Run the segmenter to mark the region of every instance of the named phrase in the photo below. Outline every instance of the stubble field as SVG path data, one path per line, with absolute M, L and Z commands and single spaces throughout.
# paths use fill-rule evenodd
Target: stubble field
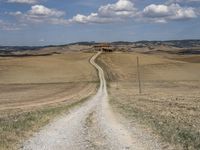
M 199 119 L 200 111 L 200 62 L 200 56 L 195 56 L 195 62 L 193 56 L 167 55 L 149 55 L 137 53 L 111 53 L 101 55 L 97 62 L 104 68 L 108 82 L 108 87 L 110 98 L 110 102 L 115 110 L 119 112 L 129 119 L 131 124 L 135 125 L 135 119 L 145 126 L 144 128 L 149 128 L 155 134 L 162 137 L 163 140 L 175 145 L 176 145 L 177 149 L 189 149 L 193 150 L 200 149 L 200 117 Z M 139 57 L 140 63 L 141 82 L 142 94 L 139 94 L 138 89 L 136 59 L 137 55 Z
M 17 145 L 26 138 L 53 119 L 57 115 L 68 111 L 71 107 L 79 104 L 86 100 L 90 96 L 95 93 L 98 84 L 98 80 L 95 69 L 90 65 L 89 60 L 93 55 L 93 53 L 71 52 L 66 53 L 46 56 L 12 57 L 4 57 L 0 58 L 0 134 L 0 149 L 18 149 Z

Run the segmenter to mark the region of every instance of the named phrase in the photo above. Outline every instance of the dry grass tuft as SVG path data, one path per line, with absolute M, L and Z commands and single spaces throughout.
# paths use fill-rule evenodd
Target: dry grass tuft
M 30 111 L 28 111 L 16 114 L 9 115 L 6 117 L 0 118 L 0 134 L 1 132 L 0 139 L 0 149 L 4 150 L 8 150 L 19 149 L 21 140 L 25 139 L 30 136 L 35 132 L 39 130 L 42 127 L 47 124 L 53 119 L 57 116 L 62 114 L 63 113 L 68 113 L 68 110 L 72 108 L 81 104 L 89 98 L 88 97 L 69 105 L 67 104 L 55 106 L 48 107 L 44 107 Z

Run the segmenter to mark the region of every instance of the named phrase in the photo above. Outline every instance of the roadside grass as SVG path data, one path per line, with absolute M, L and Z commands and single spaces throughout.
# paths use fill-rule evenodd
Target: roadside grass
M 3 150 L 10 150 L 19 149 L 20 147 L 20 143 L 42 127 L 49 123 L 49 122 L 57 116 L 62 114 L 63 113 L 68 113 L 69 109 L 74 108 L 72 107 L 78 106 L 85 102 L 90 97 L 87 97 L 80 100 L 69 105 L 66 104 L 55 106 L 40 108 L 32 111 L 24 112 L 23 112 L 19 114 L 14 114 L 10 116 L 4 118 L 0 118 L 0 149 Z
M 187 120 L 183 119 L 181 115 L 185 116 L 182 113 L 182 109 L 177 115 L 173 116 L 167 115 L 163 115 L 161 110 L 156 110 L 152 111 L 151 108 L 153 106 L 149 106 L 142 102 L 141 98 L 138 98 L 141 96 L 127 96 L 123 93 L 120 94 L 124 95 L 120 97 L 119 94 L 117 95 L 112 93 L 118 92 L 119 93 L 120 93 L 118 89 L 114 92 L 113 91 L 111 84 L 109 89 L 110 101 L 110 102 L 114 109 L 125 116 L 130 121 L 135 119 L 140 123 L 144 125 L 148 128 L 149 127 L 151 127 L 152 131 L 157 134 L 161 136 L 163 140 L 172 144 L 176 146 L 177 149 L 190 150 L 200 150 L 200 133 L 197 126 L 197 128 L 193 127 L 199 125 L 193 124 L 188 120 L 186 123 Z M 161 107 L 167 107 L 166 102 L 161 100 L 160 102 L 161 102 L 163 106 Z M 146 102 L 147 100 L 148 102 L 148 96 L 150 95 L 144 95 L 147 96 Z M 156 105 L 154 104 L 152 103 L 152 105 Z M 174 109 L 173 107 L 172 105 L 172 109 Z M 188 114 L 188 118 L 190 117 Z M 177 111 L 179 110 L 174 110 Z
M 104 72 L 104 76 L 105 76 L 107 82 L 116 81 L 117 79 L 117 75 L 116 77 L 117 74 L 112 73 L 112 72 L 107 65 L 109 64 L 104 64 L 106 63 L 102 62 L 101 57 L 106 54 L 101 54 L 102 55 L 95 60 L 95 61 L 100 67 L 101 65 L 101 69 L 102 68 Z M 109 84 L 106 85 L 109 86 Z
M 183 149 L 186 150 L 199 150 L 200 148 L 200 133 L 190 128 L 185 128 L 184 125 L 182 127 L 181 125 L 173 121 L 175 120 L 170 120 L 167 118 L 159 118 L 152 116 L 148 113 L 146 113 L 138 109 L 136 109 L 128 105 L 124 105 L 121 103 L 116 102 L 114 99 L 111 99 L 111 104 L 114 105 L 120 109 L 122 110 L 120 112 L 124 114 L 129 119 L 137 118 L 140 123 L 149 125 L 154 131 L 155 132 L 161 135 L 164 139 L 164 140 L 173 144 L 179 144 L 183 145 Z

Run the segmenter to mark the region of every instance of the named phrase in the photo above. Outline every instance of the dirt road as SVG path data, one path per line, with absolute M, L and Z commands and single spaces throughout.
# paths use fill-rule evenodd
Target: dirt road
M 115 115 L 109 105 L 108 100 L 108 96 L 107 91 L 106 82 L 102 68 L 95 63 L 95 59 L 102 53 L 99 52 L 91 58 L 90 62 L 98 71 L 100 82 L 100 86 L 96 95 L 94 96 L 79 108 L 74 109 L 68 114 L 64 115 L 56 120 L 45 127 L 38 133 L 37 133 L 31 138 L 28 141 L 24 142 L 22 149 L 27 150 L 83 150 L 87 149 L 103 150 L 107 149 L 120 150 L 128 149 L 141 150 L 162 149 L 157 141 L 152 141 L 146 138 L 148 136 L 135 129 L 128 129 L 126 125 L 124 126 L 120 123 L 119 119 Z M 136 130 L 135 134 L 133 131 Z

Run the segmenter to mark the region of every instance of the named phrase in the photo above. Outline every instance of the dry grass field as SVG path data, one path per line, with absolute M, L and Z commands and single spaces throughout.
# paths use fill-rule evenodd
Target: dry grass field
M 175 145 L 177 149 L 192 150 L 200 149 L 200 75 L 200 55 L 191 56 L 169 55 L 164 55 L 132 53 L 123 53 L 117 52 L 115 53 L 105 53 L 98 58 L 98 63 L 104 68 L 108 82 L 110 101 L 114 109 L 128 118 L 133 125 L 135 119 L 148 128 L 152 130 L 154 134 L 161 136 L 163 140 Z M 138 89 L 136 59 L 137 55 L 140 60 L 140 66 L 142 86 L 142 94 L 139 94 Z
M 4 57 L 0 59 L 0 84 L 15 84 L 46 83 L 71 82 L 88 81 L 92 81 L 96 80 L 96 76 L 95 71 L 92 66 L 88 63 L 90 58 L 93 54 L 88 53 L 68 52 L 70 53 L 47 56 L 29 57 Z
M 0 149 L 18 149 L 17 145 L 18 145 L 20 141 L 29 136 L 40 128 L 46 124 L 56 116 L 64 112 L 67 112 L 71 107 L 81 103 L 88 97 L 95 93 L 98 82 L 96 71 L 89 62 L 89 60 L 93 55 L 92 53 L 72 52 L 45 56 L 13 57 L 0 57 Z

